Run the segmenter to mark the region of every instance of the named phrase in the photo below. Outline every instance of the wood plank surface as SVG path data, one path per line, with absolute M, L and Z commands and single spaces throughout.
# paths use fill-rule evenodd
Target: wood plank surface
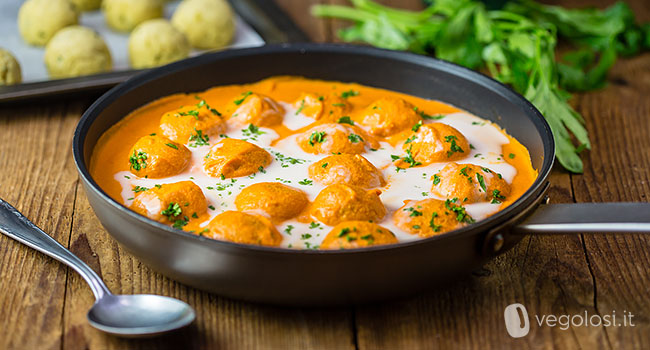
M 197 321 L 189 328 L 168 336 L 145 340 L 124 340 L 102 334 L 89 326 L 84 315 L 93 302 L 93 295 L 80 277 L 57 262 L 0 235 L 0 349 L 209 349 L 226 348 L 427 349 L 578 348 L 589 349 L 650 348 L 650 237 L 641 235 L 590 235 L 526 237 L 517 246 L 468 277 L 430 293 L 411 298 L 369 305 L 324 309 L 296 309 L 265 306 L 227 299 L 179 284 L 149 269 L 116 244 L 99 224 L 78 181 L 70 147 L 74 126 L 90 100 L 69 100 L 33 106 L 0 107 L 0 195 L 89 264 L 115 293 L 153 293 L 175 297 L 190 303 L 197 311 Z M 600 91 L 578 95 L 574 100 L 576 108 L 585 116 L 594 148 L 585 154 L 585 174 L 572 176 L 557 167 L 552 174 L 551 202 L 649 201 L 650 189 L 650 53 L 635 58 L 620 60 L 610 74 L 610 86 Z M 519 339 L 508 337 L 503 320 L 503 308 L 516 301 L 525 305 L 530 315 L 610 314 L 614 309 L 619 316 L 625 310 L 634 313 L 635 327 L 539 327 L 532 323 L 530 335 Z M 315 41 L 336 41 L 335 31 L 348 24 L 340 21 L 315 19 L 308 14 L 313 3 L 348 3 L 344 0 L 276 0 Z M 629 1 L 639 19 L 650 21 L 650 4 L 643 0 Z M 607 5 L 614 1 L 578 0 L 548 1 L 566 6 Z M 420 0 L 385 0 L 381 2 L 414 9 L 420 6 Z

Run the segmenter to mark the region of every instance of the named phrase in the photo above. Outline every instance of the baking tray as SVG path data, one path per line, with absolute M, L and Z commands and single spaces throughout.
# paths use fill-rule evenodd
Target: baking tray
M 43 61 L 44 48 L 30 47 L 22 41 L 18 32 L 16 14 L 23 1 L 17 0 L 3 0 L 0 4 L 0 34 L 0 46 L 9 50 L 17 56 L 23 70 L 23 83 L 11 86 L 0 86 L 0 104 L 5 104 L 47 98 L 96 93 L 102 92 L 145 70 L 134 70 L 129 67 L 127 50 L 128 34 L 119 34 L 108 29 L 104 23 L 103 16 L 99 11 L 84 13 L 80 18 L 80 23 L 97 30 L 107 43 L 113 56 L 114 68 L 113 72 L 66 79 L 50 80 L 47 75 Z M 272 0 L 233 0 L 229 1 L 237 14 L 237 32 L 231 47 L 246 47 L 259 46 L 268 43 L 295 42 L 305 42 L 310 40 L 295 24 Z M 178 4 L 177 0 L 165 6 L 165 17 L 169 18 Z M 192 56 L 200 55 L 205 51 L 192 51 Z

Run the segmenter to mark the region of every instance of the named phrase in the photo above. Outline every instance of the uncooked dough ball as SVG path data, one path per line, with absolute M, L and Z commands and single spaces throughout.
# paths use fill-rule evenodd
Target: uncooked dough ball
M 202 49 L 219 49 L 224 47 L 230 43 L 235 33 L 235 25 L 233 11 L 226 0 L 185 0 L 179 4 L 171 19 L 173 25 L 179 30 L 186 35 L 191 45 L 194 47 Z
M 185 36 L 173 27 L 169 21 L 162 19 L 153 19 L 145 22 L 136 27 L 129 38 L 129 55 L 131 66 L 136 69 L 160 66 L 175 61 L 185 58 L 189 55 L 190 49 L 190 45 Z
M 163 16 L 163 2 L 160 0 L 103 0 L 102 7 L 106 22 L 110 27 L 118 31 L 128 32 L 132 30 L 137 26 L 145 21 Z
M 59 31 L 48 43 L 45 50 L 45 62 L 49 75 L 53 78 L 64 78 L 80 76 L 106 72 L 112 70 L 112 61 L 110 52 L 103 39 L 93 30 L 89 28 L 81 26 L 70 26 Z
M 103 0 L 71 0 L 78 10 L 83 11 L 90 11 L 95 10 L 100 8 L 102 1 Z
M 79 15 L 75 7 L 70 0 L 27 0 L 21 7 L 18 14 L 18 27 L 23 40 L 29 44 L 39 46 L 43 46 L 61 29 L 68 26 L 77 24 Z
M 21 68 L 19 64 L 12 54 L 8 51 L 0 48 L 0 86 L 5 85 L 11 85 L 20 83 L 22 81 Z

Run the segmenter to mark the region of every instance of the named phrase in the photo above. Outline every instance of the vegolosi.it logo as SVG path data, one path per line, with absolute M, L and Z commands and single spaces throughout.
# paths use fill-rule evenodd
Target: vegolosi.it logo
M 562 330 L 566 330 L 572 327 L 597 327 L 602 326 L 606 327 L 615 326 L 635 326 L 632 320 L 634 316 L 631 312 L 624 310 L 622 316 L 617 318 L 616 311 L 612 311 L 612 314 L 602 315 L 597 314 L 589 315 L 586 310 L 583 314 L 567 315 L 535 315 L 534 318 L 539 327 L 545 325 L 549 327 L 558 327 Z M 507 306 L 504 312 L 504 320 L 508 334 L 514 338 L 520 338 L 526 336 L 530 330 L 530 320 L 526 307 L 519 303 L 515 303 Z

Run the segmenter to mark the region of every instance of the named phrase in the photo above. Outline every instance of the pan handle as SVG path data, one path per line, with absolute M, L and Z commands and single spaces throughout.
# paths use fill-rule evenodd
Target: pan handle
M 528 218 L 514 227 L 513 232 L 523 234 L 555 234 L 578 233 L 612 233 L 621 232 L 650 233 L 650 203 L 629 203 L 624 202 L 620 203 L 585 203 L 540 205 Z

